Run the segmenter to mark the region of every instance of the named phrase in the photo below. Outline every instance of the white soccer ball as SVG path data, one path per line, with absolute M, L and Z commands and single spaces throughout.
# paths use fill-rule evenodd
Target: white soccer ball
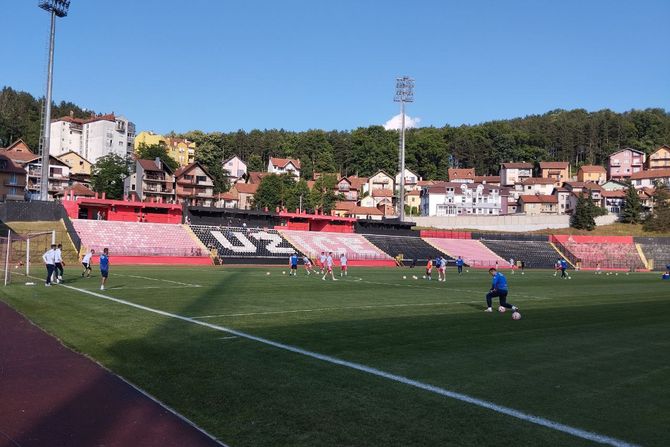
M 407 279 L 406 275 L 403 275 L 403 278 L 404 280 Z
M 570 276 L 568 276 L 568 279 L 572 279 L 572 277 Z
M 628 271 L 626 274 L 627 275 L 629 275 Z
M 418 279 L 416 275 L 414 275 L 411 277 L 415 280 Z
M 469 270 L 466 270 L 466 273 L 469 273 Z
M 270 272 L 266 272 L 266 275 L 270 275 L 271 273 Z
M 285 275 L 286 273 L 286 271 L 282 271 L 282 274 Z
M 500 313 L 504 313 L 506 310 L 506 308 L 502 306 L 499 306 L 498 310 Z
M 618 276 L 618 273 L 615 273 L 615 276 Z
M 512 315 L 512 319 L 514 320 L 518 320 L 521 319 L 521 314 L 518 312 L 514 312 Z

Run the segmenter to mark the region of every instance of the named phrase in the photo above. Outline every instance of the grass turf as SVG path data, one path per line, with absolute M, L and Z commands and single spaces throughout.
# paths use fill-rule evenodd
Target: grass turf
M 301 275 L 295 279 L 281 274 L 281 268 L 243 268 L 113 267 L 106 295 L 215 324 L 394 373 L 576 427 L 641 445 L 660 446 L 670 443 L 667 427 L 670 410 L 670 392 L 663 381 L 670 370 L 669 285 L 654 274 L 595 275 L 591 272 L 574 272 L 571 280 L 561 280 L 544 270 L 511 275 L 509 301 L 522 308 L 523 319 L 513 322 L 510 313 L 483 314 L 483 298 L 491 279 L 485 272 L 472 270 L 460 277 L 450 271 L 447 283 L 410 279 L 422 271 L 406 269 L 352 269 L 349 277 L 335 283 Z M 17 276 L 14 285 L 4 289 L 1 298 L 74 349 L 88 355 L 165 402 L 231 446 L 373 446 L 592 445 L 588 441 L 398 383 L 185 322 L 122 305 L 62 287 L 25 286 Z M 69 286 L 99 292 L 98 278 L 85 279 L 65 274 Z

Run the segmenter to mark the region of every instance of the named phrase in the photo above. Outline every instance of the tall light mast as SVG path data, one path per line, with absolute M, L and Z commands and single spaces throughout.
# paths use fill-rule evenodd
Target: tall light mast
M 404 206 L 405 200 L 405 117 L 405 103 L 414 102 L 414 79 L 407 76 L 396 78 L 396 91 L 394 101 L 400 103 L 401 117 L 401 124 L 399 144 L 400 183 L 399 194 L 399 219 L 401 222 L 405 220 L 405 210 Z

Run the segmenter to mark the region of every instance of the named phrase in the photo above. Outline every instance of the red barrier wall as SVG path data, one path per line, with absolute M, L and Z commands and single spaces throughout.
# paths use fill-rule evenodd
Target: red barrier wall
M 553 235 L 549 238 L 551 242 L 557 242 L 564 243 L 569 241 L 580 244 L 599 243 L 628 244 L 633 244 L 634 240 L 632 236 L 593 236 L 571 235 Z
M 112 256 L 110 258 L 110 263 L 112 270 L 114 265 L 213 265 L 211 257 L 188 257 L 166 256 Z M 99 257 L 95 255 L 93 263 L 94 269 L 99 265 Z
M 446 230 L 420 230 L 420 237 L 437 238 L 460 239 L 471 239 L 471 232 L 462 232 Z

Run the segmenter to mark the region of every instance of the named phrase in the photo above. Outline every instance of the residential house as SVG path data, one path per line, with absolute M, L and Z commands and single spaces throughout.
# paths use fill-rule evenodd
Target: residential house
M 135 194 L 142 201 L 168 203 L 172 203 L 176 202 L 174 183 L 174 174 L 171 169 L 158 158 L 154 160 L 136 160 L 134 173 L 127 177 L 124 183 L 124 190 L 125 194 L 130 195 Z
M 390 191 L 393 193 L 395 190 L 395 185 L 393 177 L 384 172 L 385 171 L 380 170 L 368 179 L 368 186 L 367 191 L 371 193 L 372 191 L 381 189 Z
M 259 185 L 264 177 L 265 177 L 271 174 L 266 172 L 253 171 L 249 171 L 247 174 L 246 183 Z M 241 178 L 237 183 L 242 182 Z
M 405 197 L 405 205 L 410 208 L 410 212 L 414 212 L 419 213 L 421 208 L 421 192 L 417 190 L 406 192 Z
M 175 173 L 176 188 L 175 189 L 177 200 L 190 206 L 203 206 L 208 207 L 213 205 L 214 199 L 214 180 L 204 167 L 199 162 L 195 162 L 178 169 Z
M 552 194 L 555 187 L 555 182 L 553 178 L 529 178 L 524 180 L 519 184 L 515 185 L 515 191 L 520 187 L 523 195 L 529 195 L 533 194 L 548 195 Z
M 349 201 L 345 200 L 343 201 L 337 201 L 332 209 L 332 214 L 337 217 L 346 217 L 350 216 L 350 212 L 357 206 L 355 201 Z
M 167 143 L 165 137 L 159 134 L 157 134 L 151 131 L 143 131 L 138 133 L 134 139 L 134 152 L 138 151 L 140 145 L 151 146 L 159 145 L 163 145 L 167 147 Z
M 428 216 L 487 215 L 500 215 L 509 213 L 507 209 L 509 190 L 498 186 L 467 183 L 449 182 L 435 186 L 425 186 L 421 192 L 421 215 Z
M 76 200 L 80 198 L 92 198 L 96 196 L 96 193 L 91 190 L 90 188 L 83 184 L 79 183 L 73 183 L 72 185 L 65 188 L 62 195 L 65 197 L 72 197 L 73 200 Z
M 602 186 L 592 182 L 566 182 L 563 189 L 567 190 L 569 193 L 565 206 L 565 212 L 571 214 L 575 212 L 578 198 L 582 193 L 586 198 L 590 197 L 593 203 L 598 207 L 602 206 L 602 193 L 603 189 Z
M 341 195 L 343 201 L 357 202 L 359 198 L 359 194 L 358 190 L 352 187 L 352 182 L 348 177 L 343 177 L 338 180 L 336 185 L 335 192 L 336 195 Z
M 475 173 L 475 168 L 448 168 L 448 176 L 449 182 L 464 183 L 474 183 Z
M 612 180 L 608 180 L 608 181 L 601 185 L 603 189 L 608 191 L 623 190 L 627 189 L 629 187 L 626 184 L 618 181 Z
M 416 189 L 417 182 L 422 179 L 408 169 L 406 167 L 404 177 L 405 191 L 410 191 Z M 400 173 L 395 176 L 395 185 L 398 186 L 401 184 Z M 399 193 L 399 188 L 397 192 Z
M 259 184 L 253 183 L 236 183 L 231 189 L 231 193 L 237 193 L 238 203 L 238 208 L 243 209 L 252 209 L 253 205 L 253 198 L 258 188 Z
M 3 154 L 0 154 L 0 201 L 23 201 L 25 198 L 26 180 L 27 178 L 25 169 L 13 162 L 10 158 Z
M 648 162 L 648 167 L 651 171 L 651 169 L 666 169 L 670 168 L 670 146 L 666 145 L 662 145 L 649 155 Z
M 577 181 L 582 182 L 591 182 L 596 183 L 602 185 L 607 182 L 607 173 L 606 169 L 602 166 L 598 165 L 584 165 L 579 168 L 577 175 Z
M 70 169 L 70 182 L 77 182 L 89 186 L 92 170 L 92 164 L 78 153 L 74 151 L 70 151 L 57 157 L 61 161 L 68 165 Z
M 236 183 L 242 179 L 247 175 L 247 164 L 236 155 L 224 161 L 222 165 L 223 170 L 227 172 L 226 176 L 230 184 Z
M 165 139 L 168 155 L 173 159 L 178 162 L 179 166 L 183 167 L 191 165 L 195 160 L 196 143 L 182 138 L 168 138 Z
M 277 174 L 285 174 L 287 173 L 294 176 L 297 181 L 300 177 L 300 173 L 301 167 L 300 160 L 294 159 L 286 159 L 282 158 L 270 157 L 268 164 L 267 172 Z
M 375 207 L 383 210 L 385 215 L 395 215 L 394 204 L 394 195 L 393 190 L 380 188 L 376 188 L 367 196 L 361 199 L 360 205 L 364 207 Z
M 53 156 L 49 156 L 48 197 L 50 201 L 58 196 L 62 195 L 70 180 L 69 175 L 70 167 Z M 24 165 L 27 173 L 26 187 L 32 199 L 40 199 L 40 189 L 42 173 L 42 157 L 34 156 L 32 160 L 28 160 Z
M 214 196 L 214 206 L 220 208 L 239 208 L 239 194 L 234 188 L 227 192 L 221 193 Z
M 533 164 L 523 162 L 517 163 L 509 162 L 511 163 L 502 163 L 500 173 L 501 186 L 511 186 L 517 183 L 519 183 L 528 178 L 532 177 L 533 169 Z
M 58 156 L 70 151 L 77 152 L 84 158 L 95 164 L 99 158 L 111 154 L 115 154 L 125 158 L 134 153 L 135 125 L 123 116 L 117 116 L 113 113 L 102 115 L 94 115 L 85 119 L 74 118 L 72 115 L 55 119 L 51 123 L 51 134 L 49 142 L 49 153 L 53 155 Z
M 656 169 L 636 172 L 630 176 L 630 180 L 634 187 L 637 189 L 645 187 L 654 187 L 655 183 L 663 183 L 670 186 L 670 168 L 658 168 Z
M 623 208 L 625 202 L 626 192 L 625 190 L 603 190 L 601 193 L 602 200 L 601 205 L 603 207 L 610 213 L 615 214 L 620 214 Z
M 377 220 L 382 220 L 384 217 L 384 212 L 374 207 L 354 206 L 349 212 L 349 217 L 360 219 Z
M 626 179 L 630 178 L 632 174 L 643 170 L 645 164 L 646 156 L 644 152 L 630 148 L 625 148 L 610 155 L 608 161 L 609 170 L 608 174 L 610 179 Z
M 6 148 L 0 151 L 0 153 L 4 154 L 11 160 L 16 163 L 20 165 L 24 165 L 28 161 L 34 159 L 36 155 L 28 146 L 22 139 L 18 139 Z
M 475 176 L 474 179 L 474 183 L 479 183 L 484 184 L 495 185 L 500 186 L 501 182 L 501 178 L 498 174 L 498 176 L 490 175 L 485 175 L 483 176 Z
M 548 178 L 553 180 L 555 185 L 560 187 L 562 183 L 570 180 L 570 167 L 568 162 L 541 162 L 539 163 L 542 178 Z
M 529 215 L 545 215 L 549 214 L 556 215 L 560 213 L 558 205 L 558 197 L 554 195 L 534 194 L 532 195 L 521 195 L 519 198 L 519 207 L 517 211 Z

